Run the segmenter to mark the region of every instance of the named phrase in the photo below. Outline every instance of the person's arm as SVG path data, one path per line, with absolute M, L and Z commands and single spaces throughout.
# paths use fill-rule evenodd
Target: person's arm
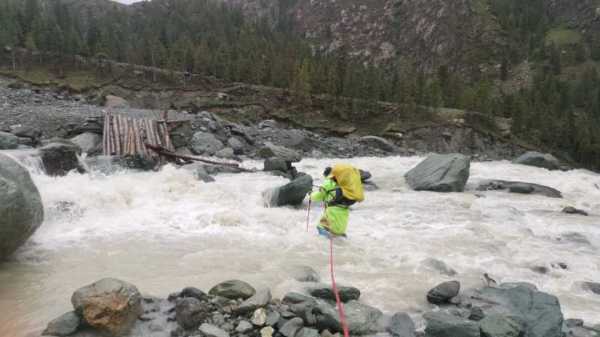
M 331 191 L 335 189 L 335 183 L 330 179 L 326 179 L 318 191 L 312 193 L 310 197 L 311 200 L 314 201 L 318 202 L 323 201 L 327 201 L 328 197 L 329 196 Z

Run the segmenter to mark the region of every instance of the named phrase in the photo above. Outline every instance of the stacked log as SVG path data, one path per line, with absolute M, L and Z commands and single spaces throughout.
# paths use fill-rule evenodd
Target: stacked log
M 104 155 L 128 156 L 138 155 L 137 156 L 158 158 L 159 154 L 154 151 L 149 150 L 145 145 L 148 144 L 172 151 L 175 150 L 169 134 L 168 122 L 165 117 L 163 120 L 154 120 L 146 118 L 133 118 L 121 115 L 116 115 L 109 112 L 105 112 L 104 120 L 103 145 L 103 151 Z

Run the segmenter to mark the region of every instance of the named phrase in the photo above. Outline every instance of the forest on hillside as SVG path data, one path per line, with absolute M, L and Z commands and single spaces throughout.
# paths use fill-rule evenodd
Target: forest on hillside
M 433 72 L 421 69 L 419 62 L 399 55 L 391 63 L 376 65 L 360 63 L 353 59 L 341 48 L 331 53 L 317 53 L 302 39 L 294 34 L 293 22 L 281 12 L 276 25 L 266 21 L 245 18 L 241 11 L 214 0 L 156 0 L 132 7 L 105 3 L 101 12 L 89 6 L 75 6 L 71 0 L 0 0 L 0 46 L 20 47 L 63 55 L 80 55 L 110 58 L 119 61 L 218 77 L 227 81 L 252 83 L 291 89 L 300 96 L 308 97 L 312 94 L 329 94 L 336 97 L 348 97 L 371 101 L 397 102 L 415 107 L 419 106 L 446 107 L 478 111 L 488 115 L 513 118 L 513 135 L 541 147 L 555 150 L 588 167 L 600 169 L 600 40 L 595 41 L 567 28 L 544 12 L 544 0 L 483 0 L 486 9 L 498 22 L 509 42 L 496 73 L 478 76 L 464 75 L 451 64 L 441 64 Z M 524 61 L 528 61 L 532 79 L 527 85 L 506 87 Z

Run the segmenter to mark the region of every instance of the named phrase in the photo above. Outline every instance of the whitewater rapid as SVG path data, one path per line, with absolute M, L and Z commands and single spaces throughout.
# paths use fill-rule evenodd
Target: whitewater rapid
M 324 281 L 328 283 L 328 243 L 312 230 L 320 209 L 313 209 L 311 230 L 306 233 L 306 208 L 264 208 L 261 196 L 262 190 L 286 183 L 285 179 L 264 173 L 254 173 L 216 176 L 216 182 L 208 184 L 197 181 L 190 171 L 166 165 L 160 172 L 118 172 L 109 176 L 99 173 L 53 178 L 36 173 L 32 175 L 40 190 L 45 206 L 46 220 L 26 245 L 16 253 L 14 259 L 0 266 L 0 335 L 35 335 L 53 318 L 71 309 L 70 294 L 79 287 L 105 277 L 119 278 L 135 284 L 143 293 L 162 296 L 187 286 L 195 286 L 205 291 L 220 281 L 237 278 L 259 287 L 270 287 L 276 297 L 301 286 L 289 276 L 294 265 L 309 265 L 320 273 Z M 464 287 L 481 286 L 481 274 L 487 272 L 499 282 L 528 281 L 559 297 L 566 318 L 581 318 L 592 324 L 600 324 L 600 296 L 581 290 L 577 283 L 581 281 L 600 281 L 600 175 L 584 170 L 561 172 L 516 165 L 506 162 L 473 163 L 466 193 L 447 194 L 410 191 L 403 178 L 403 174 L 424 158 L 395 158 L 356 158 L 344 161 L 371 172 L 380 190 L 366 193 L 366 202 L 353 207 L 348 231 L 349 239 L 336 244 L 336 276 L 339 283 L 357 286 L 362 292 L 362 300 L 387 312 L 407 311 L 415 316 L 430 308 L 425 299 L 426 291 L 443 280 L 458 279 Z M 563 192 L 564 199 L 475 191 L 476 184 L 483 179 L 519 180 L 551 186 Z M 306 159 L 297 165 L 299 170 L 319 178 L 324 167 L 338 161 Z M 458 272 L 454 277 L 446 276 L 422 263 L 429 258 L 439 259 Z M 591 212 L 589 218 L 559 213 L 564 206 L 574 206 Z M 548 274 L 539 274 L 530 269 L 536 266 L 548 267 Z M 580 233 L 576 240 L 564 239 L 568 233 Z M 245 162 L 244 166 L 261 168 L 259 162 Z M 569 269 L 556 268 L 557 263 L 565 263 Z

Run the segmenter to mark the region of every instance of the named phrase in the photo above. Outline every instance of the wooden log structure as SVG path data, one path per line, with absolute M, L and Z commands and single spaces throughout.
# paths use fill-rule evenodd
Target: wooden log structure
M 103 141 L 103 154 L 120 156 L 137 155 L 144 157 L 158 157 L 159 155 L 155 151 L 151 151 L 145 146 L 148 144 L 161 147 L 171 151 L 175 150 L 170 138 L 166 120 L 158 121 L 146 118 L 134 118 L 122 115 L 113 114 L 109 112 L 105 112 L 104 118 Z
M 241 171 L 249 172 L 249 170 L 241 168 L 238 163 L 230 161 L 219 161 L 203 157 L 182 155 L 175 153 L 175 149 L 169 134 L 170 126 L 188 121 L 182 120 L 169 120 L 166 112 L 164 112 L 159 120 L 148 118 L 137 118 L 105 112 L 104 117 L 103 140 L 103 155 L 130 156 L 140 156 L 146 158 L 156 159 L 163 163 L 165 159 L 189 161 L 198 161 L 213 165 L 225 166 L 235 168 Z

